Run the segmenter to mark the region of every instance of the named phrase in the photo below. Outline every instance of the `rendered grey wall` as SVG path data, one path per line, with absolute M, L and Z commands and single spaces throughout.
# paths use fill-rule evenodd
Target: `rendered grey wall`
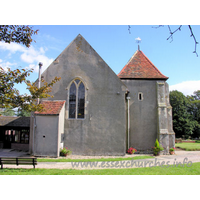
M 54 95 L 54 100 L 66 100 L 65 121 L 65 126 L 64 130 L 65 136 L 63 145 L 71 149 L 73 154 L 88 155 L 124 155 L 126 150 L 125 140 L 126 136 L 125 92 L 126 88 L 122 82 L 89 44 L 85 40 L 80 34 L 57 58 L 42 75 L 46 81 L 51 81 L 56 76 L 62 78 L 53 88 L 52 94 Z M 77 77 L 80 78 L 84 83 L 86 87 L 85 119 L 68 119 L 68 102 L 67 104 L 68 97 L 69 85 L 72 80 Z
M 156 81 L 152 80 L 140 80 L 122 79 L 122 81 L 127 85 L 129 92 L 130 90 L 129 97 L 131 97 L 130 102 L 130 141 L 129 146 L 137 149 L 138 150 L 146 150 L 150 149 L 154 146 L 156 138 L 157 138 L 157 98 L 156 85 Z M 141 102 L 138 98 L 138 93 L 140 93 L 140 91 L 143 95 L 143 99 Z
M 35 128 L 34 141 L 34 155 L 41 156 L 50 156 L 57 157 L 58 153 L 58 115 L 37 115 L 35 116 L 36 120 L 36 123 L 37 127 Z

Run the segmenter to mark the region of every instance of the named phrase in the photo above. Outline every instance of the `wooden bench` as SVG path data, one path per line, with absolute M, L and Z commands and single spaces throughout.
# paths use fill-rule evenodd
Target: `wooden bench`
M 36 164 L 37 166 L 37 158 L 32 158 L 20 157 L 16 158 L 15 156 L 15 158 L 7 157 L 0 157 L 0 161 L 1 169 L 3 169 L 3 165 L 5 164 L 10 165 L 33 165 L 34 169 Z

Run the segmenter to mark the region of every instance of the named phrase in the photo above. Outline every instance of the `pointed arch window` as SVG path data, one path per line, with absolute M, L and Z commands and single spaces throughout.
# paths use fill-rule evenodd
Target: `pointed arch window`
M 85 86 L 81 80 L 77 79 L 76 79 L 71 83 L 69 91 L 69 118 L 72 119 L 84 119 L 85 115 Z

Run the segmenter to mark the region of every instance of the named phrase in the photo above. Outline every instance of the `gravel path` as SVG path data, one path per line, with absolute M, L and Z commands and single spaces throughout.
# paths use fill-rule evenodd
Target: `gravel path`
M 59 169 L 91 169 L 122 168 L 131 168 L 146 167 L 159 166 L 168 165 L 172 165 L 176 166 L 178 163 L 183 164 L 184 161 L 188 166 L 190 166 L 195 162 L 200 162 L 200 151 L 176 151 L 176 155 L 163 155 L 149 159 L 135 160 L 123 161 L 101 162 L 79 162 L 74 163 L 68 162 L 38 162 L 37 168 Z M 132 154 L 134 155 L 118 156 L 83 156 L 71 155 L 67 158 L 78 159 L 103 158 L 101 157 L 107 158 L 111 158 L 124 157 L 122 158 L 130 157 L 141 156 L 141 154 Z M 8 165 L 4 165 L 4 168 L 32 168 L 32 166 L 28 166 L 20 165 L 22 166 Z M 151 154 L 147 154 L 145 155 L 149 155 Z

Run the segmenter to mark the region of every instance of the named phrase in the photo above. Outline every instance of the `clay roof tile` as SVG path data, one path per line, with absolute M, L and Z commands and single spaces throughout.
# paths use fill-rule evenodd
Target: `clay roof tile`
M 52 101 L 44 100 L 46 101 L 42 101 L 41 103 L 44 107 L 43 111 L 40 112 L 36 111 L 35 114 L 42 115 L 58 115 L 60 112 L 65 102 L 66 101 Z
M 166 80 L 169 78 L 165 76 L 153 65 L 153 64 L 144 54 L 142 51 L 138 50 L 134 54 L 129 61 L 124 67 L 118 75 L 118 77 L 124 79 L 122 78 L 140 79 L 162 79 Z

